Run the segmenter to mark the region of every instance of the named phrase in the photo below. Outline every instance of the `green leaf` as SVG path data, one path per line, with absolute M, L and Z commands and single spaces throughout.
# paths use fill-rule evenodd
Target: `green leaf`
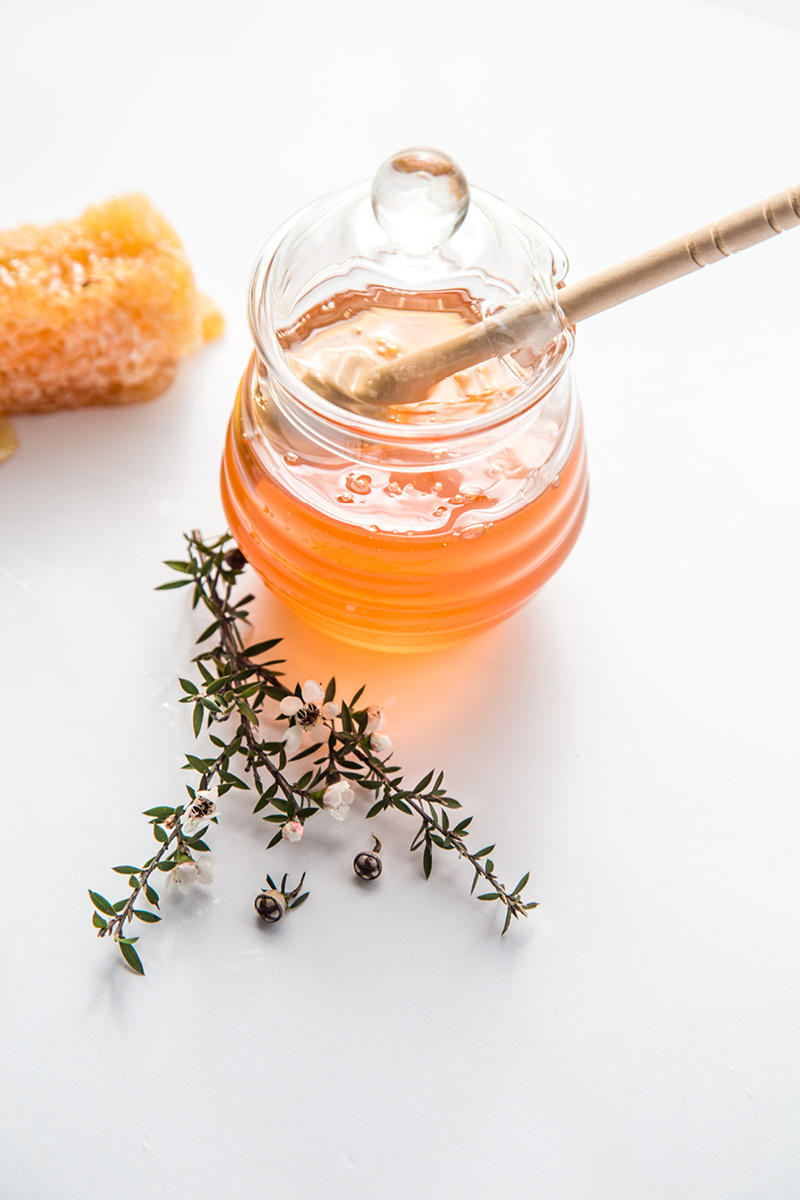
M 306 901 L 309 895 L 309 892 L 305 892 L 298 897 L 293 902 L 288 905 L 289 909 L 295 909 L 297 908 Z
M 250 706 L 242 698 L 236 697 L 236 705 L 240 712 L 244 714 L 253 725 L 258 725 L 258 718 Z
M 208 639 L 219 627 L 221 623 L 220 619 L 218 618 L 208 626 L 206 628 L 196 639 L 196 644 L 200 644 Z
M 280 638 L 274 638 L 269 640 L 257 643 L 247 647 L 242 652 L 243 656 L 251 658 L 267 651 L 271 649 L 283 640 Z
M 387 803 L 383 800 L 378 800 L 369 810 L 366 815 L 365 819 L 371 819 L 385 809 Z
M 508 909 L 506 913 L 506 917 L 502 931 L 501 936 L 504 936 L 508 929 L 510 925 L 512 916 L 512 910 Z
M 144 811 L 143 815 L 161 820 L 169 816 L 174 815 L 175 809 L 161 806 Z
M 193 565 L 185 561 L 171 560 L 164 560 L 164 565 L 168 566 L 171 569 L 186 574 L 193 574 Z
M 406 803 L 398 798 L 393 798 L 391 802 L 392 806 L 407 815 L 412 815 L 412 811 Z
M 181 678 L 179 678 L 179 684 L 184 692 L 190 695 L 198 695 L 198 688 L 192 681 Z
M 260 683 L 254 683 L 238 691 L 239 695 L 244 698 L 248 698 L 260 690 L 264 686 Z
M 137 918 L 146 923 L 155 923 L 161 920 L 160 916 L 147 910 L 133 909 L 133 913 Z
M 433 777 L 433 771 L 431 770 L 418 783 L 413 790 L 414 793 L 418 794 L 424 791 L 430 783 Z
M 158 907 L 159 905 L 159 898 L 158 894 L 154 888 L 148 884 L 145 884 L 145 890 L 146 898 L 151 905 Z
M 192 582 L 190 579 L 173 580 L 156 586 L 154 590 L 169 590 L 184 587 L 188 585 Z
M 89 890 L 89 895 L 95 908 L 101 912 L 112 917 L 116 915 L 114 906 L 104 897 L 100 894 Z
M 139 956 L 134 947 L 129 941 L 124 941 L 120 940 L 119 945 L 120 951 L 124 959 L 130 968 L 138 974 L 144 976 L 145 972 Z
M 201 830 L 197 836 L 189 838 L 188 837 L 184 838 L 185 844 L 193 850 L 201 852 L 207 852 L 211 849 L 202 839 L 202 835 L 206 832 L 207 826 L 206 829 Z
M 278 831 L 269 842 L 266 849 L 272 848 L 282 840 L 282 832 Z
M 323 703 L 326 704 L 334 700 L 336 693 L 336 682 L 335 677 L 332 677 L 328 683 L 325 691 Z
M 122 874 L 137 874 L 140 868 L 128 865 L 120 865 L 112 868 L 113 871 Z
M 422 844 L 426 837 L 426 826 L 424 822 L 423 823 L 418 830 L 409 848 L 410 852 L 415 852 Z
M 362 685 L 355 694 L 352 699 L 350 703 L 350 708 L 354 710 L 358 701 L 361 697 L 365 689 L 365 685 Z
M 528 882 L 530 877 L 530 872 L 527 872 L 521 879 L 511 893 L 512 896 L 516 896 L 522 891 Z
M 425 846 L 423 854 L 423 871 L 426 879 L 430 877 L 433 863 L 432 848 L 430 842 L 428 841 Z
M 483 901 L 490 901 L 498 899 L 499 893 L 494 892 L 478 895 L 477 899 Z
M 220 775 L 221 781 L 233 787 L 242 790 L 249 790 L 250 786 L 247 782 L 236 776 L 228 772 L 225 772 Z
M 95 927 L 99 929 L 106 929 L 108 924 L 106 921 L 99 913 L 95 911 L 92 916 L 92 922 Z
M 155 839 L 162 844 L 168 842 L 168 836 L 165 830 L 159 824 L 153 824 L 153 831 Z
M 197 738 L 201 731 L 203 723 L 204 709 L 201 703 L 196 703 L 194 707 L 192 721 L 194 737 Z
M 319 750 L 322 744 L 321 742 L 316 742 L 293 756 L 292 761 L 295 762 L 299 761 L 313 754 Z

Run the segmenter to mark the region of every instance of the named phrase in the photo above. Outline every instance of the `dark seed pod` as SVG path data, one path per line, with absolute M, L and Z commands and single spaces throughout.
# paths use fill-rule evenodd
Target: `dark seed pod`
M 224 556 L 224 561 L 233 571 L 242 571 L 247 564 L 247 560 L 241 550 L 237 546 L 229 551 Z
M 363 852 L 356 855 L 353 864 L 354 871 L 360 878 L 367 881 L 371 881 L 379 877 L 382 871 L 382 864 L 379 856 L 368 852 Z
M 381 842 L 374 834 L 374 846 L 372 852 L 361 852 L 354 858 L 353 868 L 357 876 L 366 881 L 372 881 L 378 878 L 382 871 L 382 863 L 380 858 Z
M 262 920 L 272 923 L 281 919 L 286 909 L 286 903 L 282 895 L 278 892 L 261 892 L 255 899 L 254 905 L 257 913 Z

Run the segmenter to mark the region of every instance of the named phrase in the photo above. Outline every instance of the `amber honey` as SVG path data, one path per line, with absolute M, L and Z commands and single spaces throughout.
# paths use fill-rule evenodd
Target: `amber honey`
M 419 442 L 406 440 L 401 450 L 362 437 L 359 454 L 323 447 L 294 426 L 284 400 L 279 412 L 254 359 L 246 373 L 231 420 L 222 469 L 222 497 L 231 530 L 251 564 L 280 598 L 321 630 L 352 643 L 388 650 L 430 650 L 482 631 L 515 612 L 540 588 L 566 557 L 582 527 L 587 497 L 586 460 L 579 411 L 566 375 L 509 429 L 502 416 L 537 364 L 499 359 L 440 383 L 425 400 L 386 412 L 385 427 L 419 425 Z M 286 352 L 324 370 L 336 355 L 356 351 L 378 362 L 443 337 L 474 317 L 467 305 L 426 298 L 424 309 L 400 308 L 375 295 L 340 298 L 283 336 Z M 468 430 L 471 416 L 485 421 L 479 447 Z M 492 413 L 498 414 L 498 430 L 491 429 Z

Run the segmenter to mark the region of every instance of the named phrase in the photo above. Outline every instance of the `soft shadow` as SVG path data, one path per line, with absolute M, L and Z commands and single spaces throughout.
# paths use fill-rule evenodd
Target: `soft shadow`
M 451 647 L 421 653 L 395 653 L 366 649 L 337 640 L 309 625 L 268 591 L 258 578 L 250 577 L 247 586 L 257 595 L 250 607 L 253 641 L 279 636 L 284 639 L 274 652 L 287 660 L 282 669 L 291 683 L 311 678 L 324 682 L 333 675 L 337 679 L 337 694 L 346 698 L 366 684 L 364 702 L 384 704 L 395 701 L 403 713 L 404 723 L 430 722 L 432 707 L 445 726 L 453 719 L 462 720 L 479 706 L 481 721 L 491 715 L 486 696 L 514 670 L 535 676 L 540 630 L 527 611 L 497 627 Z

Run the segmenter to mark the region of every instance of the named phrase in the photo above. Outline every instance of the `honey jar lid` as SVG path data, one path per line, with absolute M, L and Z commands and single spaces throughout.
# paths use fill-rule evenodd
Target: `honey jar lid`
M 304 328 L 335 321 L 349 297 L 356 306 L 366 300 L 395 308 L 469 309 L 470 319 L 481 320 L 526 297 L 551 304 L 556 312 L 555 293 L 567 272 L 567 258 L 558 243 L 534 220 L 483 189 L 469 186 L 462 170 L 448 155 L 434 149 L 417 147 L 401 151 L 384 161 L 371 182 L 358 184 L 310 204 L 284 224 L 265 247 L 252 274 L 249 316 L 257 347 L 266 364 L 286 365 L 287 350 L 304 336 Z M 567 330 L 527 365 L 526 375 L 543 385 L 571 348 L 571 334 Z

